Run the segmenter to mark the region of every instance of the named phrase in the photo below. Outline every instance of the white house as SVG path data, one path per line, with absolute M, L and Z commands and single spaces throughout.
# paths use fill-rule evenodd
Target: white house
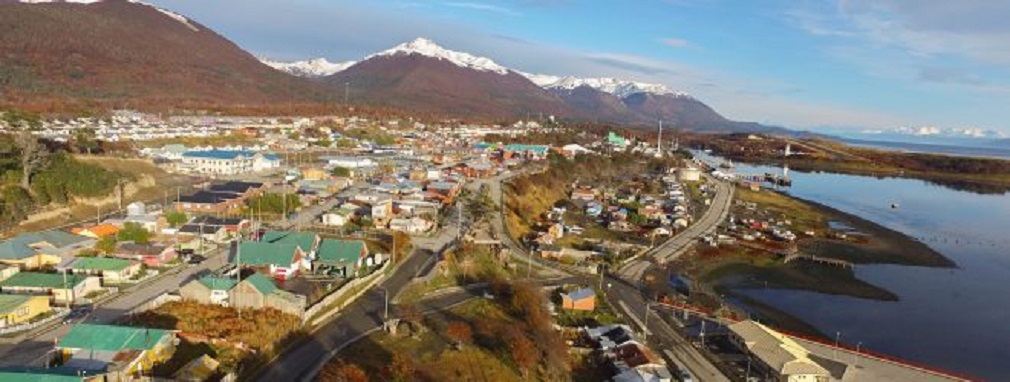
M 330 166 L 341 167 L 350 169 L 354 169 L 377 166 L 377 163 L 370 158 L 363 157 L 341 156 L 324 156 L 319 159 L 325 161 Z
M 389 229 L 404 232 L 410 234 L 414 234 L 426 232 L 432 228 L 433 224 L 428 220 L 418 217 L 414 217 L 412 218 L 400 218 L 392 219 L 389 224 Z

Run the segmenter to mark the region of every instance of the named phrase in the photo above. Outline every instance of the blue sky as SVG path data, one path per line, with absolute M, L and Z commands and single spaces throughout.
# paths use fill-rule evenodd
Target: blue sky
M 254 54 L 285 60 L 325 57 L 333 61 L 354 60 L 417 37 L 427 37 L 448 48 L 489 57 L 500 64 L 523 71 L 556 75 L 607 76 L 659 83 L 693 94 L 729 118 L 806 129 L 840 128 L 883 129 L 905 126 L 974 127 L 1010 132 L 1010 21 L 1010 0 L 937 0 L 660 0 L 606 1 L 538 0 L 354 1 L 320 0 L 154 0 L 156 4 L 181 13 L 211 27 Z

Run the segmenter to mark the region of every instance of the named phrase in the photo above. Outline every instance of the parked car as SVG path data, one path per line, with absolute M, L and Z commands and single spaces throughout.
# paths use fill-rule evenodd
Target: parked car
M 198 265 L 202 263 L 203 261 L 208 260 L 204 256 L 196 254 L 192 254 L 187 261 L 188 264 L 194 265 Z

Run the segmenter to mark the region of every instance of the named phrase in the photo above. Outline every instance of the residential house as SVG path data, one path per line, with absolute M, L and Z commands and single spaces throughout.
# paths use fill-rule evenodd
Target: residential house
M 71 233 L 99 240 L 105 237 L 115 236 L 119 231 L 119 227 L 112 224 L 100 224 L 84 227 L 73 228 Z
M 211 214 L 228 212 L 240 208 L 248 199 L 264 192 L 267 187 L 266 184 L 254 182 L 245 182 L 231 181 L 212 185 L 205 190 L 186 196 L 181 196 L 175 206 L 176 210 L 200 214 Z
M 371 203 L 370 214 L 373 224 L 377 227 L 385 227 L 394 216 L 393 204 L 391 198 L 386 197 L 375 201 Z
M 0 243 L 0 264 L 12 265 L 27 269 L 36 269 L 59 264 L 65 259 L 70 259 L 80 250 L 91 247 L 96 243 L 95 239 L 55 230 L 21 234 Z
M 307 258 L 306 252 L 300 248 L 299 244 L 292 242 L 273 243 L 268 241 L 254 242 L 245 241 L 238 244 L 236 255 L 230 260 L 242 267 L 252 267 L 272 277 L 282 280 L 293 278 L 302 270 Z
M 129 380 L 149 371 L 156 365 L 164 362 L 171 358 L 175 351 L 175 331 L 169 330 L 108 325 L 86 324 L 81 323 L 73 326 L 68 333 L 59 339 L 56 344 L 56 355 L 61 359 L 64 368 L 92 375 L 106 374 L 106 380 Z
M 226 243 L 231 236 L 226 226 L 201 225 L 193 224 L 185 224 L 178 229 L 177 234 L 196 237 L 208 242 L 217 243 Z
M 230 291 L 238 284 L 238 279 L 206 275 L 192 280 L 182 285 L 178 291 L 183 299 L 195 301 L 202 304 L 212 304 L 228 306 L 229 302 Z
M 240 232 L 244 229 L 248 228 L 250 223 L 249 219 L 237 218 L 224 218 L 207 215 L 194 217 L 188 224 L 209 227 L 223 227 L 228 233 L 235 234 Z
M 410 234 L 417 234 L 427 232 L 433 227 L 433 223 L 431 221 L 418 217 L 413 217 L 409 218 L 396 218 L 391 220 L 389 224 L 389 230 L 399 231 Z
M 580 145 L 576 144 L 569 144 L 562 147 L 560 151 L 566 157 L 571 158 L 583 154 L 593 154 L 594 152 Z
M 562 301 L 562 308 L 569 310 L 576 310 L 591 311 L 595 310 L 595 304 L 596 296 L 594 291 L 590 288 L 583 288 L 567 293 L 561 293 Z
M 48 296 L 15 295 L 0 294 L 0 328 L 5 328 L 30 322 L 34 318 L 51 311 L 50 302 Z
M 261 242 L 278 243 L 290 243 L 297 244 L 310 259 L 315 257 L 317 248 L 320 242 L 320 238 L 317 234 L 310 232 L 280 231 L 268 231 L 263 234 Z
M 338 209 L 338 210 L 323 214 L 321 217 L 322 224 L 328 226 L 342 226 L 352 221 L 356 215 L 355 209 L 343 208 Z
M 309 167 L 301 170 L 302 179 L 312 181 L 316 181 L 328 179 L 331 175 L 329 172 L 321 168 L 313 167 Z
M 585 329 L 585 333 L 589 339 L 596 343 L 597 347 L 602 351 L 606 352 L 626 343 L 633 341 L 633 332 L 629 326 L 621 324 L 608 325 Z
M 128 215 L 124 217 L 116 217 L 107 219 L 103 221 L 103 224 L 108 224 L 116 227 L 121 228 L 128 223 L 133 223 L 138 225 L 150 232 L 158 232 L 167 225 L 167 220 L 163 217 L 157 214 L 144 214 L 142 215 Z
M 0 283 L 0 291 L 6 293 L 40 295 L 51 296 L 55 304 L 73 303 L 79 299 L 90 294 L 102 290 L 99 277 L 74 274 L 27 272 L 19 272 Z
M 272 280 L 259 273 L 254 273 L 235 285 L 230 292 L 230 306 L 240 309 L 260 309 L 269 307 L 302 318 L 307 304 L 305 297 L 284 290 L 277 287 Z
M 137 276 L 142 272 L 141 265 L 139 261 L 116 258 L 94 257 L 80 257 L 65 266 L 75 274 L 99 276 L 104 285 L 123 283 Z
M 0 282 L 1 282 L 12 276 L 21 270 L 17 267 L 0 264 Z
M 313 264 L 315 273 L 323 273 L 339 275 L 342 277 L 351 277 L 364 263 L 370 254 L 367 246 L 364 241 L 358 240 L 323 239 L 319 247 L 317 259 Z
M 459 183 L 451 182 L 431 182 L 426 186 L 425 190 L 431 192 L 441 195 L 446 198 L 450 200 L 455 197 L 460 190 L 460 186 Z
M 136 260 L 148 267 L 163 267 L 177 258 L 177 253 L 174 247 L 169 245 L 151 243 L 141 244 L 130 242 L 122 242 L 117 244 L 114 256 L 121 259 Z
M 673 380 L 671 374 L 662 358 L 646 346 L 634 341 L 630 341 L 612 349 L 608 356 L 619 373 L 613 379 L 619 382 L 644 381 L 669 382 Z
M 349 169 L 359 169 L 369 167 L 375 167 L 379 165 L 370 158 L 364 157 L 338 156 L 323 156 L 318 159 L 325 162 L 328 166 L 335 167 L 341 167 Z
M 575 200 L 593 201 L 597 198 L 597 194 L 596 190 L 589 188 L 577 188 L 572 191 L 570 195 L 570 199 Z
M 27 382 L 105 382 L 104 377 L 91 375 L 85 376 L 73 374 L 69 374 L 60 370 L 49 369 L 25 370 L 19 368 L 18 370 L 0 370 L 0 381 Z

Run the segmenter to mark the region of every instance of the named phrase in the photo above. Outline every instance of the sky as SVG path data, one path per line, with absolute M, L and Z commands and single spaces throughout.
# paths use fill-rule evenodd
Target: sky
M 157 5 L 178 12 L 212 28 L 255 55 L 283 61 L 323 57 L 333 61 L 352 61 L 418 37 L 428 38 L 449 49 L 485 56 L 512 69 L 541 74 L 610 77 L 657 83 L 692 94 L 729 118 L 807 130 L 850 129 L 884 129 L 925 126 L 990 129 L 1010 133 L 1010 7 L 1010 0 L 644 0 L 622 1 L 532 0 L 394 0 L 388 1 L 290 0 L 152 0 Z

